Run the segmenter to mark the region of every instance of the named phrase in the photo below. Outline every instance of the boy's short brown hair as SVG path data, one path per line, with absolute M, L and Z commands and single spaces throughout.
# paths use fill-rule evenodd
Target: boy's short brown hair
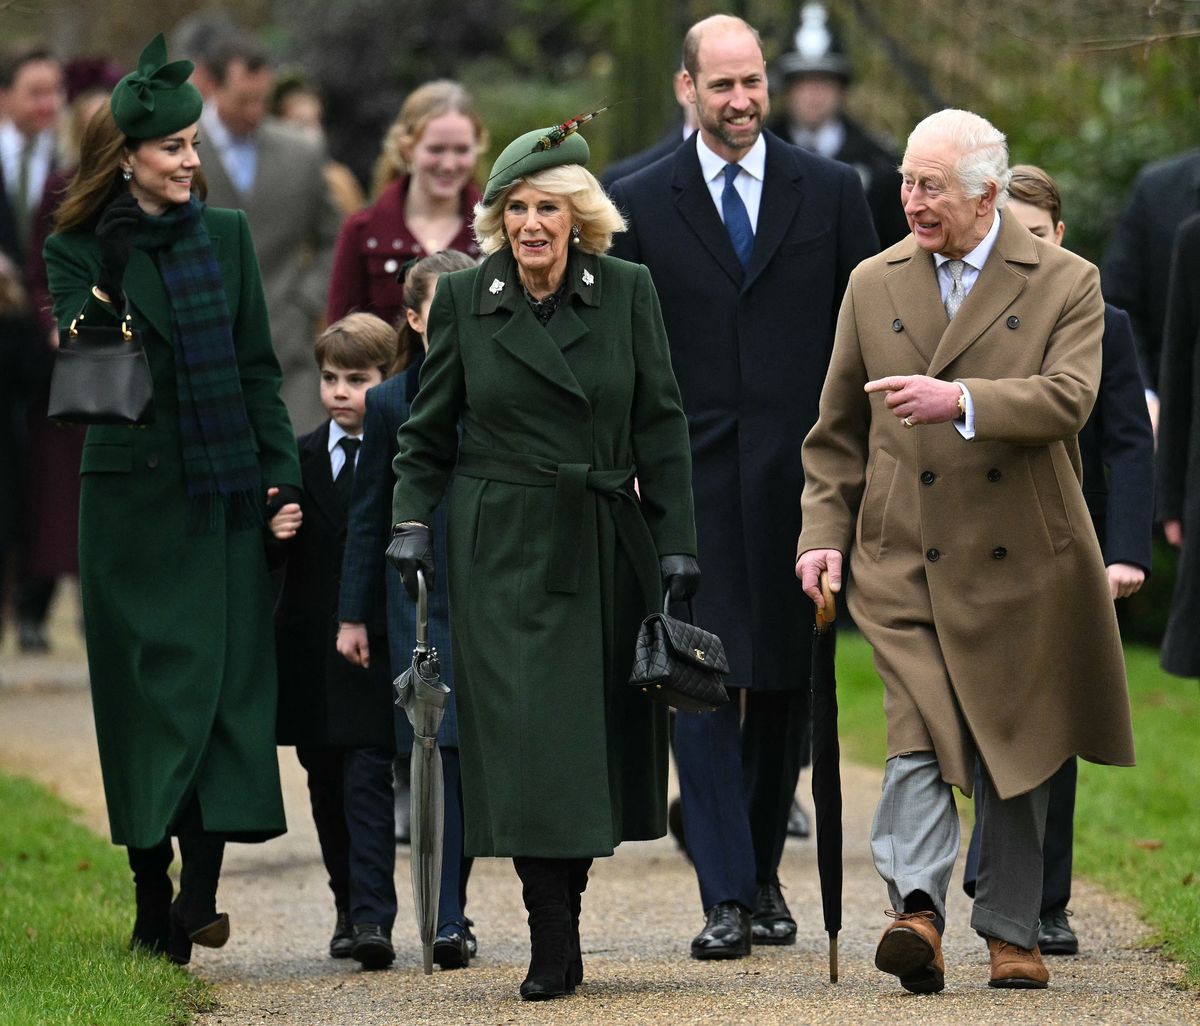
M 1017 165 L 1011 168 L 1011 178 L 1007 191 L 1012 198 L 1047 211 L 1050 216 L 1052 225 L 1057 225 L 1061 218 L 1061 197 L 1057 185 L 1051 176 L 1041 168 L 1031 165 Z
M 348 370 L 378 368 L 385 378 L 397 354 L 398 338 L 396 330 L 374 314 L 356 312 L 343 317 L 325 329 L 315 342 L 314 355 L 318 368 L 327 364 Z

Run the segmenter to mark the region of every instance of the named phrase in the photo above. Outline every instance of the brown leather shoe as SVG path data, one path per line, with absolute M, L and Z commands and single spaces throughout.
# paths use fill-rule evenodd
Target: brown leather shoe
M 883 931 L 875 956 L 875 965 L 880 970 L 897 976 L 905 989 L 914 993 L 923 994 L 941 992 L 944 987 L 944 963 L 941 946 L 941 937 L 934 923 L 934 914 L 930 912 L 903 913 L 887 910 L 886 915 L 896 920 Z
M 1018 989 L 1046 989 L 1050 975 L 1036 946 L 1031 950 L 1022 948 L 993 937 L 987 939 L 991 968 L 990 986 L 995 988 Z

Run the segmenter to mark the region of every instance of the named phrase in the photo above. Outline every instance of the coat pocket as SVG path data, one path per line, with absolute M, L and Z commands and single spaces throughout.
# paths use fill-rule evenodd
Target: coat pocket
M 888 510 L 893 494 L 898 464 L 894 457 L 882 449 L 877 449 L 870 464 L 858 522 L 858 544 L 861 550 L 874 559 L 879 559 L 885 551 L 884 537 Z
M 1050 447 L 1034 449 L 1028 458 L 1031 477 L 1037 494 L 1038 504 L 1053 551 L 1059 554 L 1072 542 L 1074 535 L 1054 455 Z
M 112 443 L 89 443 L 84 446 L 79 474 L 96 473 L 131 473 L 133 464 L 133 450 L 131 445 Z

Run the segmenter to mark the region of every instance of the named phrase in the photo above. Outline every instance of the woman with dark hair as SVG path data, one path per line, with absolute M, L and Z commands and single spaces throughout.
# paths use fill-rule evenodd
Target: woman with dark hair
M 144 49 L 137 69 L 118 83 L 108 108 L 92 119 L 83 136 L 79 169 L 65 196 L 44 252 L 56 319 L 64 327 L 77 318 L 115 326 L 126 311 L 141 338 L 153 379 L 156 420 L 146 427 L 92 426 L 87 431 L 81 464 L 80 567 L 86 639 L 97 735 L 113 842 L 128 847 L 138 908 L 130 946 L 166 953 L 175 963 L 188 963 L 193 943 L 218 948 L 229 938 L 229 918 L 215 907 L 225 841 L 262 841 L 285 831 L 275 746 L 275 666 L 264 524 L 268 511 L 298 497 L 300 475 L 248 225 L 241 212 L 208 209 L 201 200 L 197 129 L 202 103 L 187 61 L 168 62 L 161 34 Z M 172 902 L 172 834 L 180 839 L 180 893 Z

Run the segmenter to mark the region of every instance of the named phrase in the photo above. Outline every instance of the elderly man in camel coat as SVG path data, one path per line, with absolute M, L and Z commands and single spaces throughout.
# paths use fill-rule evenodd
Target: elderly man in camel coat
M 1071 253 L 1044 243 L 1000 211 L 1009 175 L 1004 134 L 973 113 L 945 109 L 914 128 L 902 164 L 901 199 L 913 234 L 855 269 L 845 296 L 817 423 L 804 442 L 805 491 L 796 573 L 819 606 L 822 570 L 838 590 L 849 554 L 851 612 L 871 646 L 885 689 L 889 757 L 872 833 L 873 855 L 894 907 L 876 953 L 876 965 L 914 993 L 936 992 L 945 986 L 941 943 L 946 893 L 960 838 L 951 784 L 969 795 L 978 759 L 986 817 L 972 927 L 988 940 L 992 987 L 1041 988 L 1049 981 L 1037 944 L 1048 779 L 1069 756 L 1116 765 L 1132 765 L 1133 748 L 1122 650 L 1101 554 L 1081 490 L 1077 436 L 1094 403 L 1100 377 L 1103 310 L 1097 268 Z

